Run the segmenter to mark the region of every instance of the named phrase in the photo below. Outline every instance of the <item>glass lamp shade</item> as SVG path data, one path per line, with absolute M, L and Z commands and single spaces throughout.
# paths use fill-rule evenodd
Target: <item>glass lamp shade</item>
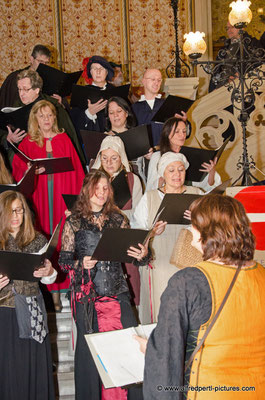
M 237 0 L 236 2 L 234 1 L 229 5 L 232 9 L 229 14 L 229 17 L 228 17 L 230 24 L 234 26 L 239 24 L 246 24 L 250 22 L 252 18 L 252 13 L 249 7 L 251 3 L 250 1 L 244 0 Z
M 195 33 L 193 32 L 188 32 L 190 33 L 184 35 L 184 39 L 186 39 L 183 46 L 183 50 L 186 55 L 191 57 L 196 54 L 200 56 L 205 53 L 207 47 L 205 42 L 203 38 L 206 35 L 202 32 L 196 31 Z

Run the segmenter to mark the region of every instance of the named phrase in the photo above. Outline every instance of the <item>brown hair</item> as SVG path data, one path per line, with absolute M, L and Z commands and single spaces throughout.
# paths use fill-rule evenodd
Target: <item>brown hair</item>
M 224 196 L 217 194 L 204 196 L 194 201 L 191 206 L 191 223 L 200 233 L 204 260 L 217 258 L 226 264 L 241 265 L 245 262 L 253 259 L 255 247 L 255 238 L 251 230 L 250 222 L 243 206 L 240 202 L 235 199 L 228 196 Z
M 167 152 L 172 151 L 171 149 L 169 137 L 171 133 L 172 129 L 174 129 L 178 126 L 179 122 L 184 122 L 186 126 L 187 129 L 188 127 L 187 123 L 182 120 L 181 118 L 173 117 L 171 118 L 170 118 L 164 123 L 163 128 L 161 134 L 159 148 L 160 146 L 160 151 L 161 155 L 162 155 Z M 186 139 L 190 136 L 190 134 L 187 130 Z
M 25 69 L 18 73 L 16 81 L 17 81 L 18 84 L 18 81 L 26 78 L 29 78 L 32 90 L 33 89 L 40 89 L 40 92 L 43 86 L 43 81 L 39 74 L 35 71 L 31 69 Z
M 88 173 L 84 179 L 82 188 L 74 207 L 73 212 L 75 214 L 79 217 L 84 217 L 89 218 L 92 214 L 91 206 L 90 202 L 90 198 L 94 195 L 97 183 L 103 178 L 107 180 L 109 192 L 108 198 L 102 209 L 102 213 L 106 215 L 112 212 L 116 212 L 120 213 L 119 209 L 114 203 L 113 194 L 113 190 L 109 179 L 106 174 L 102 171 L 98 170 L 93 170 Z
M 0 218 L 1 222 L 0 229 L 0 248 L 4 250 L 6 246 L 10 232 L 10 222 L 12 214 L 12 203 L 17 199 L 21 201 L 24 212 L 24 216 L 22 224 L 19 232 L 16 237 L 16 241 L 20 249 L 29 244 L 35 238 L 36 234 L 33 225 L 32 221 L 31 212 L 24 197 L 21 193 L 14 191 L 9 191 L 4 192 L 0 194 Z
M 13 183 L 13 179 L 11 174 L 8 170 L 5 165 L 4 159 L 1 153 L 0 154 L 0 184 L 9 184 Z
M 55 118 L 52 128 L 52 132 L 56 133 L 57 134 L 62 132 L 58 127 L 57 119 L 57 115 L 55 106 L 50 102 L 45 100 L 41 100 L 34 104 L 31 110 L 29 115 L 28 126 L 28 133 L 30 137 L 30 141 L 35 142 L 41 147 L 43 147 L 44 142 L 44 138 L 42 133 L 39 128 L 38 121 L 36 115 L 38 112 L 47 107 L 49 107 L 51 111 Z

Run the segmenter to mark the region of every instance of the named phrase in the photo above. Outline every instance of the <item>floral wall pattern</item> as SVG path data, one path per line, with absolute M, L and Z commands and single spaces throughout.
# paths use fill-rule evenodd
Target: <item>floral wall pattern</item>
M 35 44 L 43 44 L 47 46 L 51 49 L 54 49 L 56 44 L 56 23 L 55 25 L 56 15 L 53 0 L 1 0 L 0 5 L 1 24 L 0 25 L 1 49 L 0 78 L 0 85 L 7 75 L 14 70 L 26 67 L 29 63 L 29 57 Z M 54 57 L 51 62 L 54 64 Z
M 175 36 L 173 10 L 170 4 L 170 0 L 129 0 L 130 41 L 131 60 L 132 70 L 132 81 L 139 84 L 145 70 L 147 67 L 160 68 L 165 77 L 165 70 L 167 66 L 173 59 L 172 52 L 175 48 Z M 187 25 L 188 5 L 188 0 L 179 0 L 178 11 L 179 24 L 178 31 L 179 43 L 179 47 L 182 48 L 183 40 L 183 35 L 188 29 Z
M 1 0 L 0 4 L 1 22 L 0 29 L 2 41 L 1 48 L 0 85 L 10 72 L 28 65 L 31 51 L 35 44 L 42 43 L 53 50 L 52 65 L 61 65 L 64 71 L 74 71 L 82 68 L 82 58 L 97 54 L 117 63 L 130 63 L 131 77 L 134 85 L 139 85 L 144 71 L 147 67 L 160 68 L 165 73 L 165 69 L 173 58 L 172 51 L 175 47 L 175 36 L 173 16 L 173 11 L 169 0 L 26 0 Z M 179 0 L 179 44 L 182 48 L 183 35 L 188 29 L 187 25 L 188 7 L 190 0 Z
M 65 70 L 79 70 L 82 66 L 82 61 L 84 57 L 89 57 L 93 55 L 100 55 L 111 61 L 118 63 L 122 63 L 122 39 L 121 0 L 62 0 L 62 37 L 64 53 Z

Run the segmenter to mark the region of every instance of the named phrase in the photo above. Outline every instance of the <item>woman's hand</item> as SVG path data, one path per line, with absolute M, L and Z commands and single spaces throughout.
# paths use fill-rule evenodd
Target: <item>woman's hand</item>
M 6 140 L 11 143 L 17 143 L 21 142 L 23 138 L 27 135 L 27 131 L 26 133 L 25 130 L 23 130 L 17 129 L 13 132 L 9 126 L 7 126 L 8 132 L 8 134 Z
M 185 210 L 184 213 L 183 217 L 188 220 L 190 221 L 191 219 L 191 211 L 189 210 Z
M 137 340 L 140 346 L 140 351 L 145 354 L 148 340 L 137 335 L 133 335 L 134 339 Z
M 147 151 L 149 152 L 143 156 L 148 160 L 150 160 L 153 153 L 153 148 L 151 148 Z
M 153 228 L 151 236 L 153 237 L 159 235 L 161 235 L 164 231 L 167 224 L 167 222 L 161 221 L 157 221 L 154 227 Z
M 181 110 L 181 114 L 176 113 L 175 112 L 174 117 L 181 119 L 185 122 L 187 121 L 187 116 L 186 112 L 182 111 Z
M 211 187 L 214 184 L 215 168 L 217 162 L 217 158 L 216 156 L 214 160 L 210 160 L 209 163 L 204 162 L 201 166 L 202 168 L 198 171 L 206 172 L 209 174 L 208 179 L 208 183 Z
M 45 172 L 45 167 L 40 167 L 35 169 L 35 174 L 37 175 L 41 174 Z
M 58 103 L 62 105 L 62 97 L 61 96 L 57 94 L 53 94 L 51 97 L 55 98 L 58 102 Z
M 88 98 L 88 110 L 91 115 L 93 115 L 97 114 L 97 113 L 105 108 L 107 104 L 107 100 L 101 99 L 95 103 L 92 104 L 90 100 Z
M 148 254 L 148 241 L 145 245 L 138 243 L 139 248 L 138 248 L 131 246 L 130 247 L 127 251 L 127 255 L 131 257 L 135 258 L 139 261 L 143 258 Z
M 83 267 L 86 269 L 92 269 L 98 261 L 99 260 L 94 260 L 90 259 L 93 257 L 89 256 L 85 256 L 83 259 Z
M 52 263 L 47 259 L 45 259 L 43 264 L 41 267 L 34 271 L 33 276 L 37 278 L 40 278 L 50 276 L 53 274 L 54 270 L 53 266 L 52 268 Z
M 70 216 L 72 213 L 68 208 L 67 210 L 66 208 L 65 213 L 66 218 Z
M 0 290 L 9 284 L 10 280 L 7 276 L 0 274 Z

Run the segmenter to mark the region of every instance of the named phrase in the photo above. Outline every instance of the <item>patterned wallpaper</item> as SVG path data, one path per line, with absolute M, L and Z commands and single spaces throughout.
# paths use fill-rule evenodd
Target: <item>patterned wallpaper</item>
M 212 0 L 212 15 L 213 37 L 213 41 L 217 41 L 221 36 L 226 36 L 225 28 L 231 8 L 229 5 L 233 0 Z M 250 6 L 252 13 L 252 20 L 246 29 L 249 34 L 258 38 L 259 39 L 265 29 L 265 5 L 264 0 L 252 0 L 252 4 Z
M 140 83 L 141 79 L 146 68 L 151 67 L 161 69 L 165 77 L 165 69 L 173 58 L 172 52 L 175 48 L 175 36 L 173 10 L 170 4 L 170 0 L 129 0 L 130 45 L 132 68 L 132 74 L 133 82 Z M 183 40 L 183 35 L 187 30 L 186 26 L 188 17 L 187 7 L 188 1 L 180 0 L 178 13 L 179 23 L 178 35 L 179 39 L 179 47 L 182 48 Z
M 89 57 L 93 55 L 101 55 L 112 61 L 119 63 L 122 61 L 121 44 L 122 39 L 121 34 L 121 0 L 62 0 L 63 41 L 65 68 L 67 70 L 76 70 L 82 67 L 82 61 L 84 57 Z
M 173 23 L 173 10 L 170 4 L 170 0 L 32 0 L 1 0 L 0 5 L 1 24 L 0 29 L 2 39 L 0 73 L 0 84 L 10 72 L 28 65 L 29 56 L 34 45 L 38 43 L 44 44 L 54 50 L 52 65 L 56 65 L 58 54 L 61 54 L 63 70 L 74 71 L 82 68 L 82 58 L 97 54 L 119 63 L 131 61 L 132 80 L 134 85 L 139 85 L 145 69 L 151 66 L 164 70 L 173 58 L 171 52 L 175 46 L 175 35 Z M 182 48 L 184 32 L 188 30 L 187 26 L 189 0 L 179 0 L 179 43 Z
M 55 47 L 56 35 L 55 23 L 56 15 L 53 0 L 1 0 L 0 5 L 1 24 L 0 25 L 1 49 L 0 78 L 0 84 L 8 74 L 14 70 L 26 67 L 29 63 L 29 58 L 32 49 L 35 45 L 40 43 L 45 45 L 52 49 Z

